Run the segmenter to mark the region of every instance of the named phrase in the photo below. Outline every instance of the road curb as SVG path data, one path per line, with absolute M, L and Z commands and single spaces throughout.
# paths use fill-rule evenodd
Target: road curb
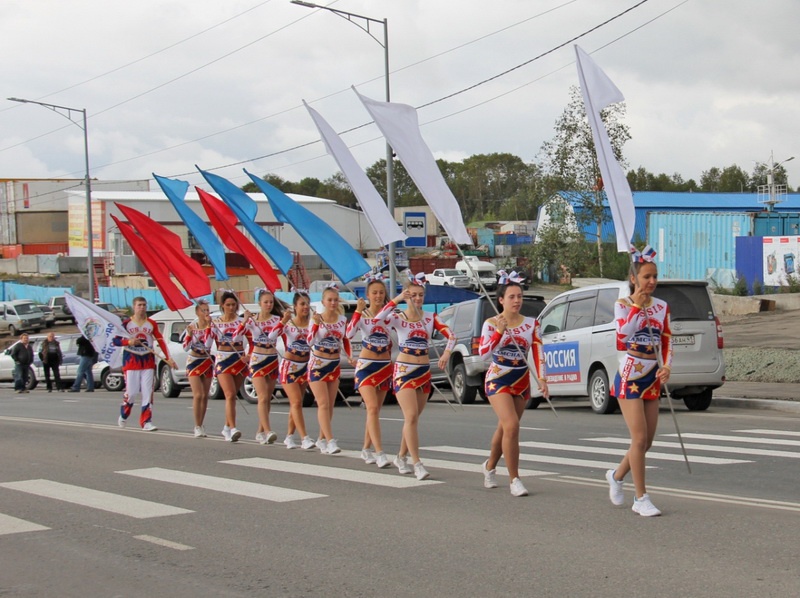
M 718 397 L 714 397 L 712 401 L 712 406 L 768 410 L 800 414 L 800 402 L 796 401 L 746 398 Z

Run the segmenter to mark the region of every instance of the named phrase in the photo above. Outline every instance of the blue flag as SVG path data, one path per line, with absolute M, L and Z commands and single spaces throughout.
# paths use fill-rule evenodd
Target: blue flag
M 189 186 L 188 182 L 161 177 L 153 173 L 155 179 L 191 233 L 200 245 L 214 268 L 216 280 L 224 281 L 229 279 L 226 268 L 225 250 L 222 244 L 202 218 L 186 205 L 184 197 Z
M 203 170 L 196 166 L 205 179 L 222 199 L 233 211 L 243 226 L 250 234 L 258 246 L 271 258 L 273 262 L 284 274 L 288 273 L 293 263 L 291 252 L 255 222 L 257 211 L 257 204 L 241 189 L 226 179 L 222 177 Z
M 356 250 L 329 225 L 317 216 L 262 179 L 250 173 L 245 169 L 244 171 L 267 197 L 274 214 L 281 221 L 290 224 L 314 251 L 330 268 L 340 281 L 346 283 L 370 271 L 371 267 Z

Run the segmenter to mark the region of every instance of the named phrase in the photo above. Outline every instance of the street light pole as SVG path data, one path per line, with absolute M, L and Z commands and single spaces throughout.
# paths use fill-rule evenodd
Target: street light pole
M 784 201 L 778 199 L 778 190 L 776 187 L 774 175 L 775 175 L 775 169 L 779 166 L 793 160 L 796 157 L 792 156 L 776 164 L 774 161 L 773 152 L 771 151 L 769 166 L 767 172 L 767 188 L 768 200 L 766 201 L 768 211 L 773 211 L 774 205 L 780 201 Z
M 85 168 L 86 221 L 88 254 L 87 259 L 88 265 L 89 299 L 93 303 L 95 299 L 94 290 L 94 264 L 91 189 L 89 161 L 87 117 L 86 109 L 79 109 L 35 101 L 11 97 L 7 100 L 14 102 L 36 104 L 49 109 L 63 116 L 82 129 L 84 134 Z M 73 120 L 72 113 L 82 113 L 82 124 L 77 120 Z
M 364 31 L 384 48 L 385 89 L 386 103 L 390 102 L 390 81 L 389 58 L 388 25 L 388 20 L 385 18 L 381 20 L 345 11 L 300 0 L 292 0 L 290 3 L 309 8 L 316 8 L 329 11 L 347 20 Z M 395 201 L 394 186 L 393 150 L 387 141 L 386 148 L 386 182 L 387 190 L 386 195 L 387 207 L 393 218 Z M 396 293 L 396 277 L 395 252 L 396 242 L 391 242 L 388 247 L 389 280 L 390 286 L 390 297 Z M 370 30 L 370 23 L 377 23 L 383 26 L 384 33 L 382 43 Z M 360 19 L 364 21 L 364 26 L 352 19 Z

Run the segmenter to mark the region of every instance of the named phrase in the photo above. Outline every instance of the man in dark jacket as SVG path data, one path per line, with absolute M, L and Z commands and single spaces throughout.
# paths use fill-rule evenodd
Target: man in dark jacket
M 29 341 L 29 335 L 26 333 L 22 333 L 18 342 L 10 349 L 9 354 L 15 363 L 15 393 L 28 393 L 27 387 L 30 373 L 30 368 L 34 360 L 33 348 Z
M 98 354 L 90 340 L 83 335 L 76 340 L 77 348 L 77 353 L 80 357 L 80 361 L 76 378 L 69 392 L 79 392 L 83 378 L 86 377 L 87 385 L 87 392 L 94 392 L 94 381 L 92 367 L 97 361 Z
M 40 347 L 38 355 L 42 363 L 48 392 L 52 392 L 53 388 L 51 377 L 51 372 L 56 386 L 56 391 L 63 392 L 63 387 L 60 374 L 60 366 L 63 361 L 63 356 L 59 341 L 55 339 L 55 332 L 50 332 L 42 343 Z

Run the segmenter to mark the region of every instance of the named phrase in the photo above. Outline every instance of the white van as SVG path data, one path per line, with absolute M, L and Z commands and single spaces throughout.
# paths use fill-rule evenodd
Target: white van
M 471 290 L 480 290 L 479 280 L 487 290 L 494 290 L 497 286 L 497 267 L 490 262 L 482 261 L 476 256 L 464 256 L 464 260 L 458 261 L 454 267 L 470 279 Z
M 36 305 L 33 301 L 27 300 L 14 300 L 8 301 L 0 302 L 0 318 L 3 322 L 3 328 L 9 332 L 12 336 L 16 336 L 19 332 L 33 332 L 38 333 L 41 329 L 45 327 L 44 314 Z
M 545 370 L 551 396 L 588 396 L 593 410 L 598 413 L 613 413 L 618 407 L 616 399 L 610 396 L 610 384 L 617 370 L 621 353 L 617 351 L 614 318 L 614 302 L 629 295 L 628 282 L 620 281 L 571 290 L 556 296 L 540 314 L 546 365 Z M 721 326 L 715 314 L 706 282 L 660 280 L 654 294 L 670 306 L 673 349 L 672 371 L 668 387 L 672 397 L 682 399 L 689 410 L 705 410 L 710 406 L 713 390 L 722 386 L 725 380 L 725 369 Z M 536 407 L 544 399 L 535 396 L 529 406 Z

